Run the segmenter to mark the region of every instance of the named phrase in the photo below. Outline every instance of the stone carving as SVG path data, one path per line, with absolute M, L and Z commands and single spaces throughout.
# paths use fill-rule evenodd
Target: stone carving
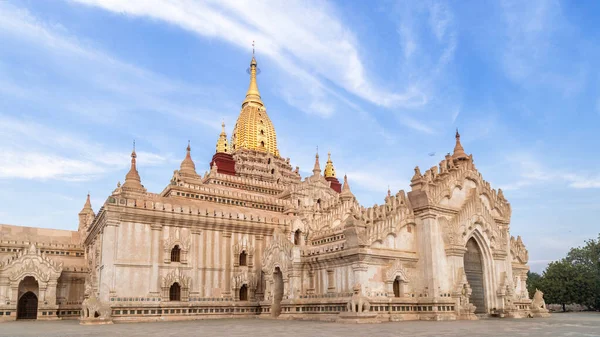
M 529 258 L 527 249 L 525 247 L 520 236 L 517 236 L 516 240 L 513 236 L 511 236 L 510 241 L 510 250 L 514 260 L 520 263 L 525 264 L 528 262 L 528 258 Z
M 233 289 L 239 289 L 243 284 L 247 285 L 249 289 L 256 289 L 257 283 L 257 279 L 253 273 L 248 271 L 249 270 L 245 269 L 233 276 L 232 281 Z
M 472 290 L 467 280 L 467 278 L 463 268 L 460 268 L 458 275 L 458 281 L 455 285 L 452 293 L 452 297 L 457 299 L 457 303 L 456 303 L 459 319 L 472 320 L 477 319 L 474 313 L 476 308 L 470 301 Z
M 540 290 L 536 289 L 531 305 L 531 310 L 530 317 L 547 317 L 550 315 L 543 298 L 543 294 Z
M 405 282 L 409 282 L 408 272 L 407 271 L 403 266 L 401 261 L 399 260 L 395 260 L 393 264 L 389 266 L 387 270 L 386 271 L 386 280 L 393 282 L 398 276 L 402 279 L 401 280 Z
M 170 256 L 171 250 L 177 245 L 181 250 L 180 263 L 187 263 L 187 254 L 191 247 L 191 240 L 189 235 L 182 237 L 181 233 L 179 228 L 177 228 L 174 235 L 169 235 L 168 239 L 164 243 L 163 250 L 164 248 L 164 263 L 171 263 Z
M 184 274 L 179 268 L 176 268 L 162 278 L 161 285 L 162 283 L 162 287 L 169 287 L 173 284 L 177 282 L 183 288 L 181 289 L 189 288 L 191 284 L 191 278 L 185 275 Z
M 262 262 L 262 270 L 267 275 L 272 275 L 275 267 L 279 267 L 285 278 L 292 261 L 292 249 L 293 245 L 279 229 L 275 229 L 273 237 L 263 253 Z
M 80 324 L 112 324 L 111 315 L 111 310 L 110 306 L 101 302 L 95 295 L 93 292 L 90 297 L 86 298 L 82 303 L 82 307 L 80 319 Z
M 362 285 L 358 282 L 353 288 L 353 294 L 350 300 L 347 305 L 348 312 L 358 313 L 369 312 L 370 310 L 370 303 L 367 298 L 368 297 L 363 296 L 362 291 Z
M 534 309 L 546 309 L 546 305 L 543 296 L 543 292 L 538 289 L 536 289 L 536 291 L 533 297 L 533 300 L 531 304 L 531 308 Z

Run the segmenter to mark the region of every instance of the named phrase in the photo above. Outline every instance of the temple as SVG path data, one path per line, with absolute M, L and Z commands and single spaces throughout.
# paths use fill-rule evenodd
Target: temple
M 269 317 L 354 322 L 476 319 L 481 316 L 520 317 L 545 315 L 540 296 L 532 302 L 526 287 L 528 253 L 520 237 L 516 239 L 509 234 L 511 207 L 500 189 L 494 190 L 476 169 L 472 155 L 467 154 L 456 131 L 453 152 L 422 173 L 416 166 L 409 190 L 383 194 L 382 205 L 360 206 L 350 187 L 352 176 L 338 180 L 331 152 L 322 171 L 317 153 L 312 174 L 304 178 L 279 151 L 275 129 L 259 91 L 257 80 L 257 62 L 253 54 L 250 66 L 250 83 L 229 141 L 224 123 L 212 158 L 204 158 L 207 173 L 198 173 L 189 142 L 182 161 L 164 189 L 158 193 L 147 191 L 138 170 L 135 146 L 131 154 L 131 166 L 124 178 L 95 213 L 88 197 L 79 215 L 78 231 L 70 231 L 0 225 L 0 321 L 20 319 L 80 319 L 82 323 L 246 317 Z

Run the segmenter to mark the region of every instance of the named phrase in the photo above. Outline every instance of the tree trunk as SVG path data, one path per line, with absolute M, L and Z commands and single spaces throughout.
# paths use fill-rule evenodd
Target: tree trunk
M 566 306 L 563 302 L 562 306 L 563 312 L 566 312 Z

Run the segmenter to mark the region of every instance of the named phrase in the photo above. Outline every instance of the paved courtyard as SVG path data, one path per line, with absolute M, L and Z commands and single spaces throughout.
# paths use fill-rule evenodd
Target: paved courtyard
M 347 325 L 332 323 L 305 321 L 284 321 L 259 319 L 219 320 L 204 320 L 150 323 L 133 323 L 96 326 L 80 326 L 77 321 L 57 321 L 53 322 L 31 321 L 23 321 L 0 323 L 0 336 L 43 336 L 47 337 L 86 336 L 142 336 L 146 337 L 157 336 L 259 336 L 370 336 L 374 337 L 397 336 L 519 336 L 600 336 L 600 313 L 568 313 L 566 314 L 554 314 L 551 318 L 535 319 L 490 319 L 475 321 L 432 322 L 420 321 L 389 323 L 370 325 Z

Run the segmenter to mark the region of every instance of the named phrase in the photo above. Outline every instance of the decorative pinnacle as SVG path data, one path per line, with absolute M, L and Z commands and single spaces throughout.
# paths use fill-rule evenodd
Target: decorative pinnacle
M 253 47 L 252 52 L 254 58 L 255 52 L 255 42 L 253 39 L 252 45 L 252 49 Z
M 190 147 L 191 143 L 189 139 L 188 141 L 188 145 L 186 150 L 189 152 L 190 150 L 191 152 L 191 145 Z

